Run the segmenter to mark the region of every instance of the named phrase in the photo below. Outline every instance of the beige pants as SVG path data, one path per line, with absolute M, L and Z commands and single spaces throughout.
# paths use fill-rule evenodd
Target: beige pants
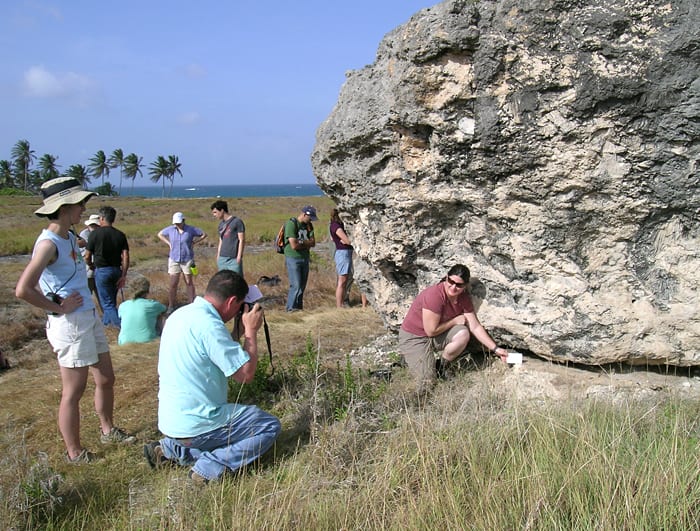
M 409 370 L 416 380 L 420 390 L 426 389 L 433 386 L 437 378 L 436 369 L 436 352 L 441 352 L 452 340 L 457 333 L 468 328 L 462 325 L 458 325 L 435 337 L 417 336 L 402 329 L 399 330 L 398 343 L 398 348 L 407 363 Z

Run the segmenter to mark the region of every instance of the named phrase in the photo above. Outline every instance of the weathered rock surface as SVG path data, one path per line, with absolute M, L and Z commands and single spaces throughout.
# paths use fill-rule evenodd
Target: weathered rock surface
M 357 251 L 356 276 L 389 327 L 396 330 L 416 292 L 439 279 L 453 263 L 465 263 L 472 271 L 472 290 L 481 320 L 500 343 L 553 360 L 592 364 L 615 362 L 700 365 L 700 316 L 697 309 L 700 284 L 700 175 L 698 165 L 700 130 L 700 4 L 695 0 L 447 1 L 420 12 L 383 39 L 374 64 L 348 74 L 335 109 L 319 129 L 312 162 L 319 186 L 339 204 Z

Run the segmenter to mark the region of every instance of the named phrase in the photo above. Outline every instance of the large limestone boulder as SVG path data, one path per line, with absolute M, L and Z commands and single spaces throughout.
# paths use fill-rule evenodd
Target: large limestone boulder
M 355 274 L 389 327 L 396 330 L 417 292 L 442 277 L 450 265 L 464 262 L 473 272 L 472 290 L 481 320 L 500 343 L 550 359 L 595 364 L 617 362 L 686 365 L 700 365 L 700 321 L 698 311 L 700 280 L 700 203 L 698 157 L 700 150 L 700 3 L 696 0 L 465 1 L 449 0 L 417 14 L 382 40 L 374 64 L 348 74 L 334 110 L 318 131 L 312 162 L 319 186 L 336 201 L 346 219 L 359 256 Z

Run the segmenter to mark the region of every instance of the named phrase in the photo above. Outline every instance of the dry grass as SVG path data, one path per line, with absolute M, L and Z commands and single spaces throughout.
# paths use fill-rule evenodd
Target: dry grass
M 244 263 L 246 279 L 254 284 L 261 275 L 278 275 L 283 280 L 277 287 L 262 287 L 267 320 L 270 328 L 273 353 L 282 359 L 293 356 L 303 349 L 308 336 L 323 347 L 331 363 L 335 355 L 342 360 L 344 351 L 382 332 L 381 320 L 369 309 L 356 308 L 340 311 L 335 309 L 333 294 L 335 276 L 327 236 L 327 223 L 317 221 L 316 228 L 320 242 L 315 253 L 305 301 L 308 311 L 290 314 L 284 311 L 288 285 L 283 257 L 275 253 L 271 241 L 279 226 L 299 206 L 310 203 L 318 206 L 320 215 L 327 214 L 331 207 L 328 198 L 250 198 L 229 200 L 229 210 L 246 221 L 248 248 Z M 45 338 L 45 314 L 14 297 L 14 286 L 28 259 L 27 255 L 0 258 L 0 296 L 4 302 L 0 310 L 0 346 L 15 368 L 1 375 L 0 401 L 17 425 L 31 426 L 25 440 L 29 452 L 46 451 L 51 459 L 60 460 L 63 447 L 55 422 L 61 387 L 54 356 Z M 197 292 L 202 293 L 208 279 L 217 270 L 214 259 L 217 240 L 216 221 L 210 214 L 209 206 L 213 200 L 173 200 L 126 198 L 98 198 L 90 201 L 86 216 L 104 202 L 114 205 L 118 212 L 116 225 L 129 236 L 132 257 L 131 276 L 146 275 L 151 282 L 151 297 L 167 304 L 167 250 L 154 234 L 169 222 L 173 211 L 185 211 L 189 223 L 200 227 L 211 236 L 196 252 L 200 274 L 196 279 Z M 118 422 L 146 439 L 156 435 L 155 422 L 157 378 L 155 371 L 158 343 L 120 347 L 116 345 L 116 332 L 108 329 L 117 379 Z M 7 233 L 10 227 L 21 227 L 20 234 L 31 242 L 46 223 L 31 213 L 39 205 L 37 197 L 2 197 L 8 209 L 0 219 L 0 229 Z M 87 398 L 83 404 L 85 445 L 96 448 L 96 432 Z M 177 296 L 180 304 L 186 303 L 182 282 Z M 28 246 L 23 243 L 18 247 L 25 253 Z M 91 396 L 92 389 L 88 387 L 85 397 Z M 261 336 L 261 349 L 266 349 Z

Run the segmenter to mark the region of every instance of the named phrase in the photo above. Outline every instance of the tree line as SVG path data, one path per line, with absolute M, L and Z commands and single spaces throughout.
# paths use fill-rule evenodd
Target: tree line
M 93 190 L 102 195 L 121 195 L 123 179 L 130 179 L 132 191 L 136 177 L 144 177 L 142 170 L 147 169 L 151 181 L 155 183 L 162 182 L 162 194 L 165 198 L 165 181 L 170 181 L 169 195 L 171 195 L 175 176 L 179 174 L 182 178 L 181 163 L 176 155 L 159 156 L 146 169 L 143 162 L 143 158 L 134 153 L 125 155 L 122 149 L 116 148 L 109 157 L 101 149 L 91 158 L 86 166 L 82 164 L 72 164 L 61 173 L 57 156 L 47 153 L 38 158 L 27 140 L 20 140 L 12 147 L 10 160 L 0 160 L 0 189 L 21 190 L 25 192 L 38 192 L 42 184 L 48 180 L 63 176 L 76 178 L 86 190 L 91 181 L 101 180 L 101 184 Z M 119 185 L 118 189 L 104 178 L 109 178 L 110 170 L 119 169 Z

